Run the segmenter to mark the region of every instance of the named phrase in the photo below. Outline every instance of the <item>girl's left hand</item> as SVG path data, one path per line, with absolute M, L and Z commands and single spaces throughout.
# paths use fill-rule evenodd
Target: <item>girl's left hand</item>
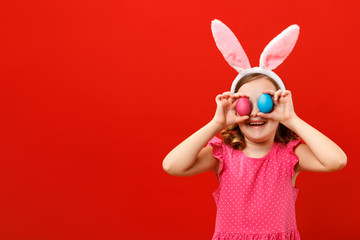
M 276 92 L 272 90 L 266 90 L 262 93 L 266 93 L 272 96 L 274 105 L 273 109 L 270 113 L 266 113 L 258 112 L 258 114 L 257 115 L 261 117 L 268 118 L 278 121 L 281 123 L 283 123 L 288 120 L 295 116 L 296 116 L 293 105 L 291 92 L 288 90 L 282 91 L 284 90 L 277 90 Z

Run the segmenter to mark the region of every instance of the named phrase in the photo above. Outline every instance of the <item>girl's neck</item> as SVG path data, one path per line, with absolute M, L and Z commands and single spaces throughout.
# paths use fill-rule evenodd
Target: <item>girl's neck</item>
M 259 158 L 263 157 L 267 155 L 271 149 L 274 143 L 274 139 L 271 139 L 271 138 L 263 142 L 253 142 L 249 140 L 245 137 L 246 145 L 245 149 L 242 150 L 245 155 L 252 158 Z

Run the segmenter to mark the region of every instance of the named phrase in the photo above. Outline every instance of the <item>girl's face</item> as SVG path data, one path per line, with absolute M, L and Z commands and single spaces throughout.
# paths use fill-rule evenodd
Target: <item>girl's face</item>
M 276 132 L 279 122 L 274 120 L 260 117 L 255 115 L 259 112 L 257 105 L 258 98 L 262 94 L 263 90 L 272 90 L 277 91 L 275 85 L 267 78 L 263 77 L 252 81 L 247 83 L 243 85 L 239 88 L 238 92 L 247 94 L 249 96 L 249 100 L 252 104 L 252 110 L 249 118 L 244 122 L 239 123 L 240 129 L 244 135 L 246 143 L 249 141 L 258 143 L 270 140 L 274 140 Z M 262 122 L 265 124 L 258 126 L 252 126 L 249 124 L 254 122 Z

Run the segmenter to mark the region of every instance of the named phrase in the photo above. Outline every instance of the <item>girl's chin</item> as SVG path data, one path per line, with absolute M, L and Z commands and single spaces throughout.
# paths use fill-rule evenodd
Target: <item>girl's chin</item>
M 258 135 L 248 134 L 250 135 L 245 135 L 246 141 L 249 141 L 253 143 L 262 143 L 267 142 L 271 139 L 275 139 L 274 138 L 270 136 Z
M 270 139 L 272 134 L 270 133 L 274 131 L 274 135 L 278 126 L 278 125 L 275 126 L 272 122 L 268 121 L 261 125 L 255 125 L 251 126 L 250 124 L 246 124 L 244 123 L 239 126 L 242 133 L 250 140 L 254 142 L 261 142 L 265 140 Z

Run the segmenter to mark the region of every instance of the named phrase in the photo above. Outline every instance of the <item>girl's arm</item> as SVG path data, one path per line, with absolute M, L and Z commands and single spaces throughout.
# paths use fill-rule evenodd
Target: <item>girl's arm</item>
M 223 129 L 231 125 L 245 120 L 249 118 L 248 116 L 238 116 L 235 109 L 237 98 L 244 97 L 249 97 L 244 94 L 239 94 L 241 93 L 234 94 L 230 92 L 225 92 L 225 93 L 217 95 L 215 99 L 217 104 L 216 112 L 214 118 L 207 124 L 182 142 L 171 151 L 164 159 L 162 165 L 164 170 L 171 175 L 180 176 L 189 176 L 201 173 L 207 171 L 215 170 L 218 160 L 212 156 L 212 146 L 202 149 L 210 139 L 220 132 Z
M 287 127 L 296 133 L 307 145 L 302 144 L 295 149 L 295 153 L 299 158 L 299 167 L 304 170 L 311 171 L 320 171 L 329 172 L 338 170 L 344 167 L 347 163 L 347 157 L 343 150 L 336 144 L 331 140 L 323 134 L 295 115 L 295 116 L 282 123 Z
M 281 90 L 275 91 L 269 90 L 263 92 L 274 96 L 273 98 L 275 106 L 272 112 L 266 114 L 259 112 L 258 115 L 262 117 L 270 118 L 278 121 L 296 133 L 306 144 L 301 144 L 295 148 L 295 153 L 299 158 L 299 165 L 300 169 L 310 171 L 316 171 L 329 172 L 338 170 L 344 167 L 347 163 L 347 157 L 343 150 L 331 140 L 323 134 L 298 117 L 295 113 L 292 101 L 291 91 L 287 90 L 283 91 Z
M 194 165 L 196 161 L 200 162 L 202 170 L 199 172 L 215 170 L 216 165 L 217 161 L 215 158 L 209 158 L 212 156 L 204 156 L 204 161 L 197 159 L 199 153 L 209 140 L 222 130 L 222 126 L 214 121 L 210 121 L 210 122 L 186 139 L 177 146 L 167 155 L 163 161 L 163 169 L 168 173 L 172 175 L 178 176 L 182 176 L 189 175 L 185 172 Z M 211 155 L 211 151 L 209 151 L 207 155 Z

